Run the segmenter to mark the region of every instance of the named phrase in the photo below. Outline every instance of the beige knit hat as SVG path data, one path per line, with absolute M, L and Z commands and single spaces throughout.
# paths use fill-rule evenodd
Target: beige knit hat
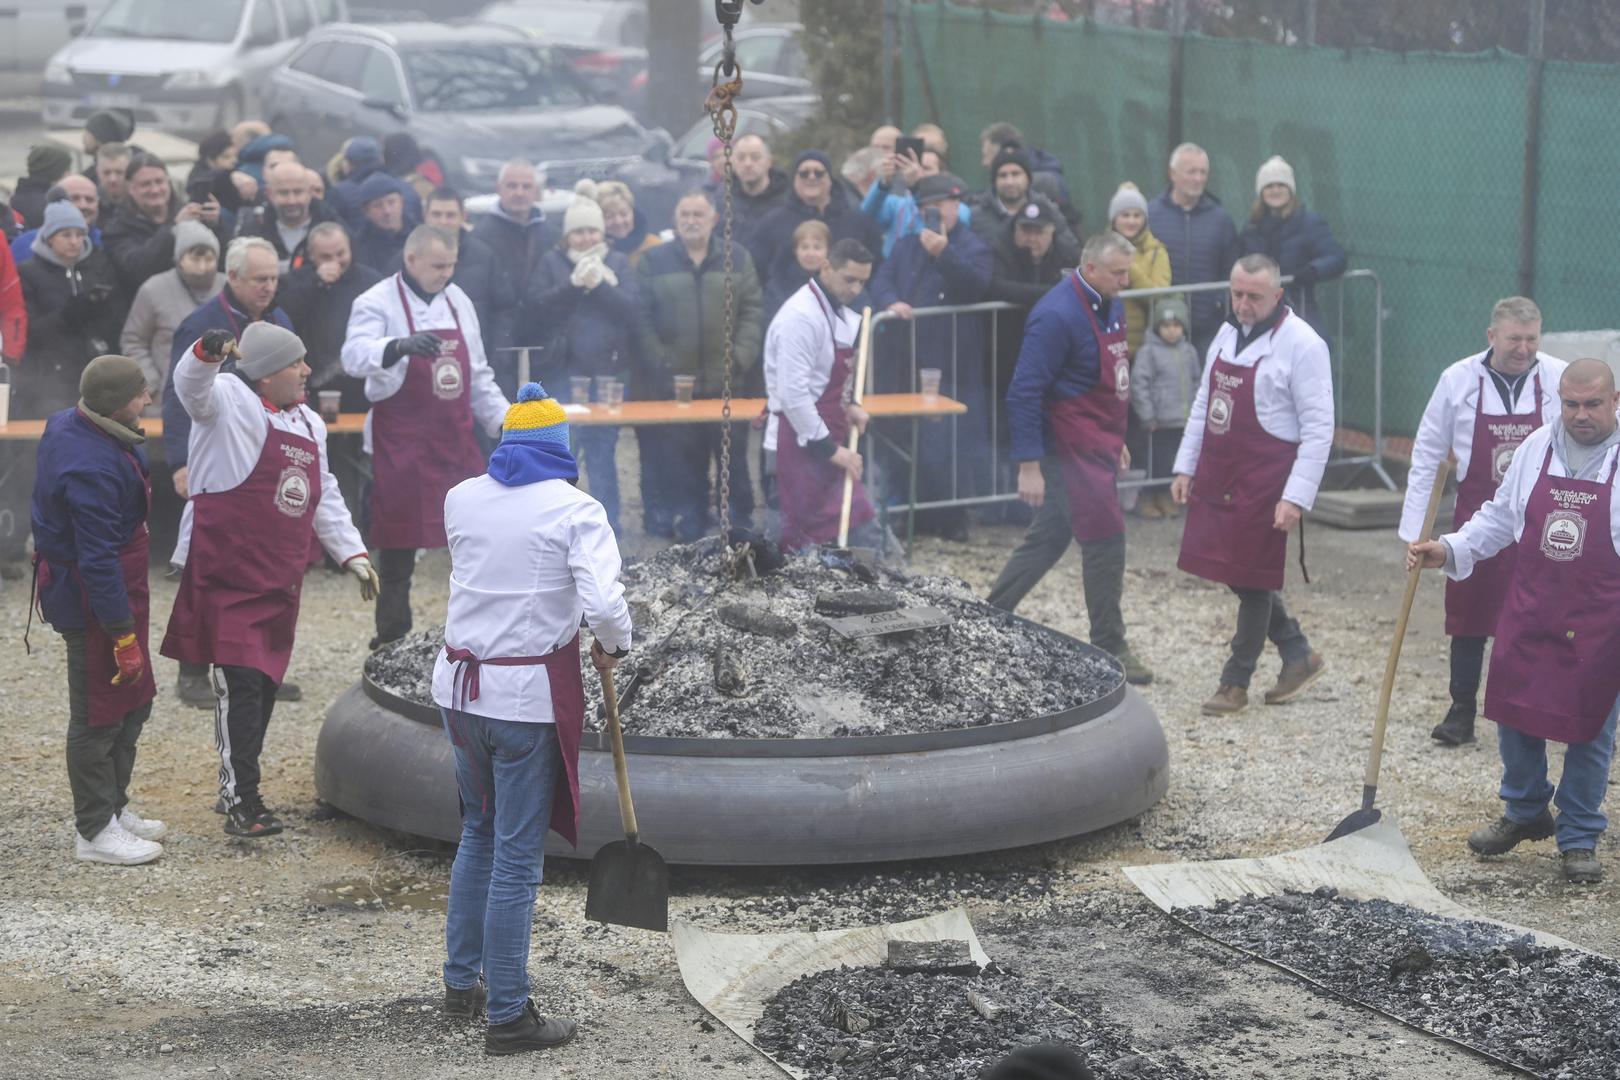
M 1260 166 L 1256 175 L 1255 193 L 1257 197 L 1268 184 L 1279 183 L 1286 185 L 1291 192 L 1297 193 L 1294 170 L 1290 164 L 1280 156 L 1273 156 Z
M 564 236 L 578 229 L 593 228 L 599 231 L 605 231 L 603 212 L 596 200 L 597 185 L 586 177 L 577 182 L 574 189 L 575 193 L 564 214 L 563 231 Z

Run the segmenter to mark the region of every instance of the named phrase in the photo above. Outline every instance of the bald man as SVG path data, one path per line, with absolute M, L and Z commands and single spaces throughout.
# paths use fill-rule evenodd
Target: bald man
M 1522 842 L 1556 836 L 1566 879 L 1589 884 L 1602 877 L 1594 849 L 1607 824 L 1601 805 L 1607 786 L 1620 699 L 1620 571 L 1620 500 L 1614 499 L 1620 403 L 1612 371 L 1601 360 L 1581 359 L 1569 365 L 1559 381 L 1559 419 L 1526 436 L 1495 494 L 1457 532 L 1409 545 L 1407 566 L 1443 567 L 1448 577 L 1465 580 L 1480 563 L 1515 543 L 1516 561 L 1496 630 L 1482 711 L 1497 724 L 1505 812 L 1498 822 L 1473 831 L 1467 843 L 1478 855 L 1504 854 Z M 1562 776 L 1555 790 L 1547 778 L 1547 740 L 1567 743 Z M 1555 821 L 1548 803 L 1560 810 Z

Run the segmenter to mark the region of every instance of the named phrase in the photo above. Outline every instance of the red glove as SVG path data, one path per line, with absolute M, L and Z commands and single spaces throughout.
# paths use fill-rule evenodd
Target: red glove
M 135 633 L 130 632 L 114 640 L 114 659 L 119 671 L 111 681 L 115 685 L 136 681 L 140 676 L 146 664 L 144 655 Z

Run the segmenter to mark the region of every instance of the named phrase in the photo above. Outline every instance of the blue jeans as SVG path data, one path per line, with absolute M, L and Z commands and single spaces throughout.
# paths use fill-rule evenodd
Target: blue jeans
M 1556 790 L 1547 778 L 1546 739 L 1532 737 L 1503 725 L 1498 725 L 1499 751 L 1504 767 L 1499 795 L 1506 804 L 1506 817 L 1524 824 L 1539 816 L 1551 802 L 1557 806 L 1556 837 L 1559 849 L 1594 848 L 1608 821 L 1600 806 L 1606 790 L 1615 741 L 1617 717 L 1620 713 L 1620 700 L 1616 701 L 1600 734 L 1590 742 L 1569 744 L 1565 754 L 1563 771 Z
M 536 894 L 542 877 L 543 845 L 549 826 L 554 788 L 564 773 L 554 724 L 509 721 L 439 709 L 454 746 L 458 787 L 463 809 L 463 830 L 452 869 L 446 928 L 447 961 L 442 972 L 447 987 L 470 989 L 482 973 L 487 986 L 487 1020 L 493 1026 L 519 1017 L 530 991 L 527 967 Z
M 617 426 L 582 426 L 572 429 L 586 473 L 588 491 L 604 508 L 609 524 L 616 535 L 620 529 L 620 499 L 616 460 L 616 446 L 620 430 Z

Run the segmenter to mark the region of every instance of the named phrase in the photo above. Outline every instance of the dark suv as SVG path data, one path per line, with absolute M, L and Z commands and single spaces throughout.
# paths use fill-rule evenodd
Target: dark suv
M 275 130 L 292 137 L 305 161 L 323 163 L 351 136 L 408 132 L 442 161 L 448 182 L 468 196 L 493 191 L 500 165 L 512 157 L 524 157 L 543 167 L 548 186 L 568 188 L 580 177 L 620 179 L 630 185 L 655 228 L 666 224 L 683 186 L 700 183 L 706 172 L 684 163 L 670 164 L 668 134 L 647 130 L 625 109 L 595 102 L 566 59 L 511 27 L 481 23 L 450 24 L 418 22 L 381 25 L 337 24 L 318 31 L 270 77 L 264 114 Z

